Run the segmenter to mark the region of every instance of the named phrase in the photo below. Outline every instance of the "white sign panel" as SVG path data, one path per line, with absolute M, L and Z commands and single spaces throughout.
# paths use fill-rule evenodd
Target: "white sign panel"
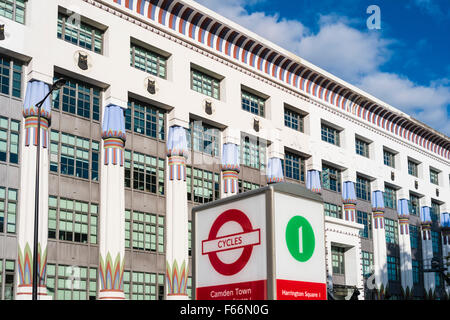
M 275 241 L 276 279 L 276 299 L 290 299 L 315 300 L 326 299 L 326 280 L 325 257 L 324 228 L 323 203 L 287 195 L 275 191 L 274 198 Z

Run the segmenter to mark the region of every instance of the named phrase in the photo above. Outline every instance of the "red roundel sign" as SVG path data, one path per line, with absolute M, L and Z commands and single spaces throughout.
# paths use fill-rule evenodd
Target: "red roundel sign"
M 216 271 L 223 275 L 230 276 L 235 274 L 242 270 L 248 262 L 251 256 L 253 250 L 253 246 L 261 244 L 260 233 L 260 229 L 253 229 L 251 222 L 247 216 L 242 211 L 235 209 L 229 209 L 218 216 L 212 225 L 209 234 L 208 239 L 202 241 L 202 255 L 208 255 L 211 264 Z M 219 231 L 223 225 L 230 221 L 234 221 L 240 225 L 243 231 L 238 233 L 229 234 L 224 236 L 217 237 Z M 241 249 L 243 248 L 242 252 L 238 259 L 231 263 L 225 263 L 219 258 L 218 253 L 219 252 Z

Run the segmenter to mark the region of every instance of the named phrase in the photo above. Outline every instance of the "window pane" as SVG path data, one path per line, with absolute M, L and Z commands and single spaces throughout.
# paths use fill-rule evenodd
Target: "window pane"
M 130 66 L 131 66 L 148 73 L 165 79 L 167 72 L 166 68 L 167 62 L 167 58 L 157 53 L 139 46 L 135 44 L 131 44 L 130 53 Z
M 72 19 L 68 16 L 62 13 L 58 13 L 58 18 L 57 37 L 78 46 L 97 53 L 102 54 L 103 31 L 92 26 L 83 21 Z

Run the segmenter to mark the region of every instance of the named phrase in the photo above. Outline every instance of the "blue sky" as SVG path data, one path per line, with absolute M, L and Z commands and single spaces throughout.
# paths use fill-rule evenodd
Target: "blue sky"
M 217 12 L 335 75 L 375 96 L 449 136 L 450 136 L 450 0 L 276 0 L 195 0 L 201 4 Z M 368 29 L 366 20 L 372 15 L 365 12 L 370 5 L 377 5 L 380 9 L 380 29 Z

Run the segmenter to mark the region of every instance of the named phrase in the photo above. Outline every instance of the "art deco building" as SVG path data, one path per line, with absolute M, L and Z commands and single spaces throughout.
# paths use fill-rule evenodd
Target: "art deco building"
M 441 274 L 427 271 L 433 258 L 444 266 L 449 250 L 448 234 L 450 203 L 450 139 L 412 117 L 191 0 L 0 0 L 0 97 L 0 299 L 29 299 L 31 291 L 37 134 L 37 103 L 46 95 L 55 79 L 64 78 L 68 80 L 41 108 L 39 231 L 39 292 L 42 299 L 175 299 L 191 297 L 190 210 L 193 206 L 282 180 L 302 184 L 321 195 L 324 201 L 328 287 L 336 299 L 343 299 L 357 287 L 361 292 L 360 299 L 444 298 L 450 293 Z

